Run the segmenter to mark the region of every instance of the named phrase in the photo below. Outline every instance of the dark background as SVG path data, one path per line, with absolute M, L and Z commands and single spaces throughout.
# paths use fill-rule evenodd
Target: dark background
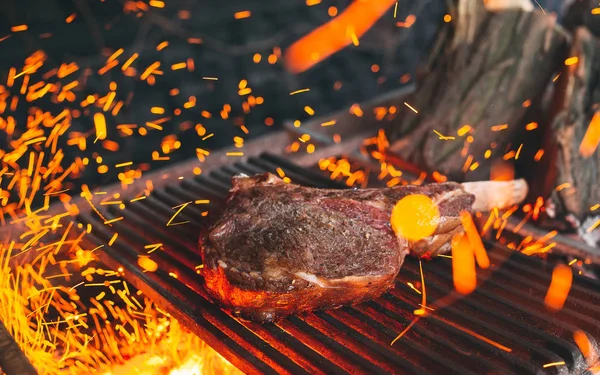
M 117 84 L 117 99 L 130 101 L 116 117 L 107 116 L 108 138 L 120 145 L 117 151 L 106 150 L 99 142 L 94 144 L 93 108 L 74 120 L 70 130 L 88 134 L 86 151 L 81 151 L 76 147 L 63 145 L 68 160 L 86 155 L 92 160 L 78 182 L 93 185 L 107 184 L 116 180 L 118 170 L 111 166 L 131 160 L 135 166 L 156 169 L 177 161 L 195 157 L 197 147 L 213 150 L 232 144 L 234 135 L 247 139 L 278 129 L 284 120 L 305 120 L 308 116 L 303 107 L 310 106 L 319 117 L 400 87 L 413 73 L 431 45 L 447 11 L 446 0 L 405 0 L 400 2 L 395 20 L 392 9 L 362 38 L 359 47 L 350 46 L 307 72 L 296 76 L 286 73 L 280 58 L 272 65 L 267 58 L 332 18 L 329 7 L 336 7 L 340 13 L 351 1 L 345 0 L 325 0 L 309 8 L 304 0 L 204 1 L 166 1 L 163 10 L 151 7 L 146 11 L 123 11 L 128 2 L 120 0 L 4 0 L 0 6 L 0 18 L 4 29 L 0 37 L 11 34 L 10 26 L 28 24 L 29 30 L 15 34 L 0 43 L 0 80 L 4 83 L 11 65 L 21 70 L 25 57 L 37 50 L 43 50 L 48 56 L 42 73 L 65 62 L 76 62 L 80 67 L 78 75 L 87 68 L 93 72 L 77 90 L 77 101 L 72 104 L 75 109 L 87 95 L 105 94 L 111 81 Z M 197 98 L 196 106 L 162 124 L 164 131 L 150 130 L 146 136 L 134 135 L 125 137 L 115 128 L 117 124 L 142 124 L 167 115 L 152 115 L 150 107 L 163 107 L 170 115 L 193 95 Z M 120 65 L 135 52 L 141 55 L 133 65 L 138 71 L 137 77 L 125 77 L 118 67 L 101 76 L 95 73 L 105 64 L 107 57 L 121 47 Z M 169 154 L 170 161 L 152 161 L 152 152 L 160 149 L 161 141 L 169 134 L 176 134 L 182 146 Z M 248 97 L 238 95 L 238 83 L 246 79 L 254 97 L 264 97 L 264 103 L 256 106 L 248 113 L 243 112 L 242 103 Z M 139 74 L 154 61 L 159 61 L 164 75 L 158 76 L 153 86 L 139 79 Z M 33 105 L 57 114 L 66 104 L 40 100 Z M 193 58 L 195 70 L 172 71 L 170 65 Z M 28 106 L 24 102 L 14 114 L 18 127 L 24 127 Z M 548 12 L 561 8 L 562 0 L 548 0 L 539 2 Z M 95 155 L 102 155 L 102 163 L 111 167 L 107 173 L 98 174 Z M 410 14 L 416 15 L 416 22 L 409 29 L 397 26 Z M 203 141 L 194 128 L 200 122 L 212 137 Z M 237 20 L 232 16 L 243 9 L 253 12 L 249 18 Z M 227 104 L 231 107 L 228 119 L 221 118 L 220 113 Z M 310 87 L 310 92 L 289 96 L 289 92 Z M 159 52 L 155 47 L 166 40 L 170 44 Z M 201 38 L 202 44 L 190 44 L 187 38 Z M 258 64 L 252 61 L 257 52 L 263 59 Z M 179 88 L 179 95 L 171 96 L 168 91 Z M 76 16 L 70 24 L 65 21 L 72 13 Z M 208 111 L 213 117 L 204 118 L 201 111 Z M 239 128 L 244 124 L 249 131 L 247 135 Z M 218 81 L 204 80 L 208 77 L 217 77 Z

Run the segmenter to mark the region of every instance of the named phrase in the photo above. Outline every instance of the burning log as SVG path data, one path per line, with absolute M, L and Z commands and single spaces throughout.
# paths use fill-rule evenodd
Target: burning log
M 392 144 L 389 150 L 402 158 L 427 170 L 437 170 L 454 180 L 463 180 L 465 173 L 470 169 L 468 180 L 481 180 L 489 178 L 491 165 L 506 154 L 509 148 L 517 149 L 519 143 L 510 147 L 510 143 L 526 130 L 521 126 L 529 107 L 534 108 L 561 62 L 567 39 L 566 33 L 556 25 L 555 18 L 538 11 L 529 11 L 521 7 L 493 13 L 486 10 L 480 1 L 466 0 L 459 3 L 458 15 L 452 38 L 449 32 L 442 33 L 414 97 L 407 105 L 411 110 L 406 110 L 391 124 L 390 137 Z M 517 152 L 513 150 L 513 157 L 518 158 Z
M 600 172 L 600 153 L 597 148 L 600 141 L 600 41 L 585 28 L 578 28 L 574 33 L 573 44 L 562 77 L 565 90 L 557 90 L 556 95 L 561 109 L 554 120 L 552 132 L 545 147 L 551 157 L 549 159 L 550 166 L 546 181 L 546 196 L 552 195 L 556 217 L 565 218 L 580 230 L 580 234 L 592 247 L 597 245 L 597 234 L 593 239 L 591 233 L 600 223 L 597 217 L 592 217 L 600 200 Z

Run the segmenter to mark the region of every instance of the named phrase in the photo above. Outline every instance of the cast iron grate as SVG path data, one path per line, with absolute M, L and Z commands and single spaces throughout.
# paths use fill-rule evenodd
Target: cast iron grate
M 211 218 L 202 212 L 213 212 L 223 201 L 234 173 L 255 174 L 280 168 L 295 182 L 306 186 L 343 187 L 317 172 L 299 167 L 280 157 L 264 154 L 259 157 L 176 183 L 154 192 L 147 198 L 130 204 L 122 210 L 114 206 L 102 206 L 102 214 L 109 219 L 125 216 L 108 228 L 94 213 L 81 215 L 77 218 L 84 224 L 91 223 L 94 231 L 87 237 L 93 247 L 107 243 L 115 232 L 119 233 L 118 242 L 103 248 L 103 261 L 113 266 L 124 266 L 126 279 L 151 297 L 244 372 L 273 374 L 290 373 L 332 374 L 343 373 L 433 373 L 458 374 L 517 373 L 585 373 L 588 365 L 573 340 L 573 331 L 584 330 L 592 340 L 600 337 L 600 282 L 576 276 L 564 309 L 555 314 L 548 313 L 543 302 L 551 277 L 552 267 L 537 259 L 527 257 L 494 243 L 486 242 L 493 268 L 488 275 L 479 274 L 481 285 L 473 294 L 461 299 L 453 295 L 451 259 L 439 258 L 422 263 L 428 303 L 437 310 L 428 317 L 420 320 L 391 347 L 390 342 L 414 320 L 413 310 L 420 308 L 421 296 L 406 284 L 420 281 L 419 262 L 409 258 L 402 268 L 394 289 L 377 299 L 357 306 L 290 317 L 277 324 L 260 325 L 239 321 L 221 310 L 207 299 L 196 269 L 201 263 L 197 248 L 197 239 L 202 223 Z M 137 264 L 138 255 L 145 254 L 144 244 L 163 242 L 163 250 L 151 254 L 160 266 L 156 272 L 144 272 Z M 210 200 L 210 204 L 190 204 L 176 217 L 177 221 L 190 220 L 186 225 L 165 226 L 175 211 L 171 207 L 199 199 Z M 445 307 L 431 305 L 435 300 L 448 302 Z M 544 368 L 545 364 L 557 362 L 565 364 Z

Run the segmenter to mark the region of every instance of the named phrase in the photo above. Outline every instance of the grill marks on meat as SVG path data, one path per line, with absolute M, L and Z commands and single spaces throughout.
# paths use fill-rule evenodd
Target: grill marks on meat
M 391 286 L 406 256 L 411 249 L 420 255 L 433 254 L 445 249 L 450 238 L 461 229 L 459 214 L 463 210 L 470 210 L 474 197 L 466 192 L 456 183 L 434 184 L 422 187 L 404 186 L 383 189 L 337 190 L 308 188 L 286 183 L 269 173 L 252 177 L 234 177 L 233 186 L 224 209 L 213 225 L 200 239 L 200 247 L 204 265 L 203 273 L 208 291 L 216 300 L 239 316 L 259 322 L 271 321 L 297 312 L 335 307 L 356 303 L 379 296 Z M 412 243 L 395 235 L 389 223 L 392 208 L 398 200 L 409 194 L 425 194 L 437 204 L 441 218 L 437 230 L 431 237 Z

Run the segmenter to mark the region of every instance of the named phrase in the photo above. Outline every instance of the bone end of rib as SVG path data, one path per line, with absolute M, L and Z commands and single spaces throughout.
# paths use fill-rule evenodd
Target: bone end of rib
M 495 208 L 502 209 L 511 207 L 522 202 L 526 197 L 528 193 L 528 183 L 523 179 L 506 181 L 487 181 L 467 182 L 461 184 L 464 190 L 474 195 L 475 199 L 472 209 L 473 212 L 484 212 L 493 210 Z

